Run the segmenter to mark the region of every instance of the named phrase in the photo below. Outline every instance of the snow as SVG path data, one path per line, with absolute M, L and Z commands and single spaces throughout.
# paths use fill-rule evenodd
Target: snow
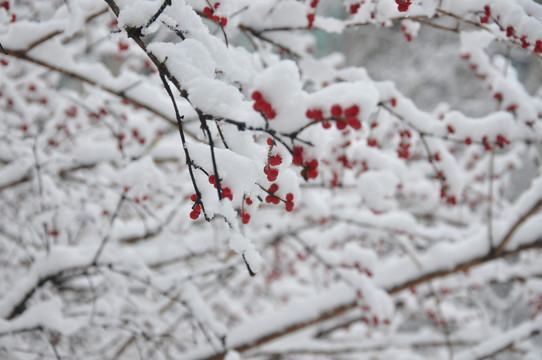
M 321 1 L 314 10 L 308 1 L 180 0 L 168 4 L 150 27 L 145 26 L 164 1 L 116 0 L 121 10 L 117 25 L 112 12 L 97 14 L 107 4 L 85 0 L 73 3 L 58 1 L 58 7 L 30 2 L 0 4 L 0 43 L 9 51 L 23 51 L 39 38 L 45 41 L 24 54 L 0 54 L 0 109 L 3 116 L 0 141 L 0 320 L 0 357 L 135 358 L 198 358 L 222 353 L 227 360 L 262 357 L 269 350 L 302 358 L 339 352 L 346 358 L 419 359 L 447 357 L 446 340 L 452 341 L 455 358 L 482 358 L 513 342 L 531 359 L 541 353 L 530 333 L 542 328 L 539 311 L 541 295 L 539 250 L 542 189 L 539 146 L 542 133 L 540 93 L 525 79 L 537 40 L 542 39 L 541 6 L 531 1 L 418 0 L 402 13 L 394 0 L 362 3 L 356 16 L 348 13 L 353 1 Z M 440 69 L 406 67 L 402 58 L 416 53 L 416 41 L 441 42 L 440 34 L 419 22 L 448 17 L 437 8 L 478 23 L 488 5 L 493 13 L 489 23 L 475 29 L 461 24 L 452 53 L 464 58 L 457 68 L 458 79 L 474 74 L 480 95 L 468 100 L 477 107 L 476 117 L 455 106 L 466 94 L 454 94 L 429 110 L 409 98 L 409 90 L 428 86 L 423 81 Z M 343 49 L 357 50 L 358 41 L 336 36 L 363 24 L 371 27 L 381 48 L 363 58 L 382 68 L 412 79 L 411 89 L 401 89 L 354 62 Z M 361 129 L 339 129 L 330 108 L 359 106 Z M 175 110 L 157 71 L 166 66 L 179 110 L 186 139 L 181 143 Z M 125 26 L 141 27 L 146 50 L 162 63 L 158 68 L 126 32 Z M 278 114 L 271 120 L 254 109 L 253 93 L 258 90 Z M 277 179 L 270 182 L 263 170 L 273 156 L 281 155 Z M 308 109 L 319 109 L 332 126 L 329 130 L 305 116 Z M 221 198 L 208 176 L 218 175 L 222 189 L 230 188 L 233 199 Z M 229 23 L 223 28 L 203 15 L 207 6 Z M 318 177 L 305 180 L 307 162 L 318 159 Z M 321 55 L 320 38 L 331 35 L 335 50 Z M 408 44 L 395 24 L 400 21 L 408 34 L 421 36 Z M 402 55 L 392 59 L 383 55 L 387 42 Z M 293 164 L 294 147 L 303 147 L 303 164 Z M 506 259 L 490 254 L 505 240 Z M 265 201 L 272 183 L 280 204 Z M 498 54 L 501 44 L 513 47 L 509 57 Z M 316 13 L 314 29 L 307 29 L 308 13 Z M 403 158 L 399 150 L 408 144 L 411 153 Z M 449 338 L 443 335 L 441 321 L 449 327 Z M 292 193 L 294 209 L 286 209 Z M 512 26 L 516 37 L 505 35 Z M 503 135 L 509 143 L 497 143 Z

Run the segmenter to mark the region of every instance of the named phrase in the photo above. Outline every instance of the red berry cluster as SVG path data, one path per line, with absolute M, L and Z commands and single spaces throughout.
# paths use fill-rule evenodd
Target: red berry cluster
M 262 94 L 258 91 L 254 91 L 251 96 L 252 98 L 255 102 L 253 106 L 254 110 L 258 111 L 264 115 L 268 120 L 272 120 L 276 117 L 276 113 L 269 102 L 266 101 Z
M 357 116 L 360 110 L 357 105 L 353 105 L 343 111 L 342 107 L 337 104 L 333 104 L 330 110 L 332 119 L 336 121 L 336 125 L 337 129 L 341 130 L 345 129 L 349 124 L 353 129 L 358 130 L 361 128 L 361 123 Z M 317 121 L 322 121 L 322 125 L 325 129 L 329 129 L 331 126 L 330 122 L 324 118 L 322 110 L 318 109 L 309 109 L 306 113 L 307 118 Z
M 447 194 L 449 187 L 449 186 L 445 181 L 446 179 L 442 173 L 441 171 L 436 177 L 440 177 L 443 183 L 442 182 L 441 193 L 441 197 L 442 199 L 446 199 L 446 203 L 452 205 L 456 205 L 457 203 L 456 197 L 454 195 L 448 196 Z
M 277 184 L 275 183 L 274 183 L 269 187 L 268 191 L 267 189 L 268 194 L 265 199 L 266 203 L 278 204 L 280 203 L 280 199 L 279 197 L 275 195 L 275 193 L 278 189 L 279 188 Z
M 278 192 L 279 186 L 275 183 L 270 186 L 268 190 L 267 189 L 268 194 L 265 199 L 266 203 L 277 204 L 278 204 L 282 201 L 284 201 L 286 205 L 285 209 L 290 213 L 293 209 L 294 205 L 293 201 L 294 197 L 292 193 L 288 193 L 286 196 L 286 200 L 282 200 L 276 195 L 275 194 L 277 190 Z
M 351 4 L 350 7 L 350 13 L 352 14 L 356 14 L 358 11 L 361 5 L 360 3 L 354 3 L 356 4 Z
M 408 129 L 404 131 L 399 131 L 399 132 L 401 139 L 401 143 L 400 141 L 397 151 L 399 159 L 400 158 L 408 159 L 410 156 L 409 150 L 411 146 L 411 144 L 409 140 L 411 138 L 411 134 L 409 130 Z
M 484 15 L 481 19 L 480 22 L 483 23 L 488 23 L 490 18 L 491 14 L 490 6 L 489 5 L 485 5 L 484 8 Z
M 128 50 L 129 46 L 128 44 L 121 41 L 118 44 L 118 48 L 120 52 L 122 52 Z
M 507 37 L 511 37 L 515 39 L 520 39 L 522 48 L 526 49 L 527 48 L 532 44 L 527 41 L 527 36 L 523 35 L 520 37 L 515 35 L 515 29 L 513 26 L 509 26 L 505 28 L 506 34 Z M 536 53 L 542 53 L 542 40 L 536 40 L 533 51 Z
M 271 152 L 274 146 L 274 141 L 270 138 L 268 138 L 269 151 L 268 154 L 267 163 L 263 170 L 267 177 L 268 181 L 273 182 L 277 179 L 279 172 L 278 168 L 274 168 L 271 166 L 279 166 L 282 162 L 282 158 L 280 154 L 271 155 Z
M 209 7 L 205 7 L 203 11 L 206 17 L 221 25 L 224 28 L 227 24 L 227 18 L 214 15 L 214 11 L 220 6 L 220 2 L 218 2 L 214 4 L 214 8 Z
M 367 141 L 367 145 L 371 147 L 378 147 L 378 141 L 374 138 L 368 138 Z
M 71 106 L 71 107 L 65 110 L 65 114 L 67 117 L 74 118 L 77 116 L 77 107 L 73 106 Z
M 406 26 L 402 26 L 401 28 L 402 32 L 405 37 L 407 41 L 407 42 L 411 42 L 413 40 L 413 36 L 412 34 L 408 32 L 408 30 Z
M 223 189 L 221 185 L 222 190 L 221 193 L 223 198 L 226 198 L 230 200 L 230 201 L 233 200 L 233 196 L 230 188 L 228 187 L 224 187 Z M 210 175 L 208 181 L 209 179 L 209 183 L 213 184 L 216 189 L 217 187 L 216 179 L 215 175 Z
M 245 199 L 244 197 L 244 202 L 241 210 L 239 215 L 240 215 L 243 224 L 248 224 L 250 220 L 251 216 L 245 211 L 244 204 L 249 205 L 247 206 L 252 205 L 253 202 L 250 197 L 246 197 Z
M 315 19 L 315 15 L 313 11 L 312 13 L 307 14 L 308 26 L 308 28 L 312 28 Z M 312 0 L 310 4 L 311 9 L 316 9 L 317 5 L 318 7 L 319 0 Z M 311 10 L 314 11 L 316 10 Z
M 498 134 L 496 138 L 496 142 L 495 143 L 498 147 L 503 148 L 505 145 L 509 145 L 510 143 L 510 142 L 507 138 L 500 134 Z
M 297 146 L 293 146 L 293 158 L 292 162 L 294 165 L 303 166 L 303 170 L 302 170 L 301 174 L 306 181 L 309 178 L 315 179 L 318 175 L 318 160 L 314 159 L 309 161 L 305 161 L 303 157 L 303 147 Z
M 404 12 L 408 11 L 409 6 L 412 4 L 411 1 L 412 0 L 395 0 L 395 1 L 398 6 L 398 11 L 400 12 Z
M 196 194 L 192 194 L 191 199 L 195 204 L 193 205 L 192 210 L 190 213 L 190 218 L 194 220 L 198 219 L 200 215 L 201 211 L 201 205 L 198 200 L 199 200 Z
M 309 29 L 313 27 L 313 25 L 315 18 L 315 14 L 313 13 L 309 13 L 308 15 L 307 13 L 308 27 Z

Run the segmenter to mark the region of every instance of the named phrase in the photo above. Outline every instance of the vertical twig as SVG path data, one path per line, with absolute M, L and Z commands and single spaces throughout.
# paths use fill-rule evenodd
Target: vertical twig
M 493 237 L 493 187 L 494 169 L 495 151 L 495 147 L 492 147 L 489 163 L 489 175 L 488 198 L 488 202 L 487 217 L 488 215 L 487 224 L 488 240 L 490 252 L 493 252 L 494 248 Z
M 198 201 L 201 206 L 205 218 L 208 222 L 210 220 L 207 215 L 205 209 L 204 205 L 201 201 L 201 193 L 197 185 L 193 170 L 193 165 L 187 145 L 186 138 L 184 133 L 183 122 L 184 116 L 180 115 L 180 113 L 173 94 L 171 88 L 168 83 L 166 77 L 159 67 L 160 77 L 165 88 L 172 102 L 174 109 L 182 144 L 186 159 L 186 161 L 194 190 L 196 194 Z M 218 186 L 218 178 L 217 180 L 217 188 Z

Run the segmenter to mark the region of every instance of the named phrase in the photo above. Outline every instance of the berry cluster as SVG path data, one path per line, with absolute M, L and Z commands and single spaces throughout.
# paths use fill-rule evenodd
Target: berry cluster
M 220 6 L 220 2 L 218 2 L 214 4 L 214 8 L 209 7 L 205 7 L 203 11 L 206 17 L 221 25 L 224 28 L 227 24 L 227 18 L 214 15 L 214 11 Z
M 412 0 L 395 0 L 395 1 L 398 6 L 398 11 L 400 12 L 404 12 L 408 11 L 409 6 L 412 4 L 411 1 Z
M 228 187 L 224 187 L 223 189 L 221 185 L 221 193 L 223 198 L 226 198 L 230 200 L 230 201 L 233 200 L 233 196 L 230 188 Z M 215 175 L 210 175 L 208 181 L 209 179 L 209 183 L 213 184 L 215 188 L 217 188 L 217 184 Z
M 293 146 L 293 158 L 292 162 L 294 165 L 303 166 L 303 170 L 302 170 L 301 174 L 306 181 L 309 178 L 315 179 L 318 175 L 318 160 L 314 159 L 309 161 L 305 161 L 303 157 L 303 147 L 297 146 Z
M 442 182 L 441 193 L 441 195 L 440 195 L 442 199 L 446 199 L 446 203 L 450 205 L 456 205 L 457 203 L 456 197 L 453 195 L 450 196 L 447 194 L 449 189 L 449 185 L 446 183 L 446 179 L 441 170 L 439 172 L 436 177 L 436 178 L 440 178 Z
M 407 41 L 407 42 L 411 42 L 413 39 L 413 35 L 410 33 L 409 32 L 406 26 L 402 26 L 401 29 L 402 32 Z
M 356 14 L 358 11 L 361 5 L 360 3 L 354 3 L 356 4 L 351 4 L 350 7 L 350 13 L 352 14 Z
M 532 45 L 527 40 L 527 35 L 522 35 L 521 37 L 517 36 L 515 32 L 515 28 L 512 26 L 507 26 L 506 29 L 500 28 L 506 31 L 506 36 L 515 39 L 520 39 L 522 48 L 526 49 L 527 48 Z M 542 53 L 542 40 L 536 40 L 533 51 L 536 53 Z M 490 11 L 489 6 L 487 6 L 483 8 L 485 9 L 487 8 L 489 9 L 485 12 Z M 485 19 L 485 16 L 481 21 L 482 23 Z
M 315 19 L 315 15 L 313 11 L 312 13 L 307 14 L 308 26 L 308 28 L 312 28 Z M 310 4 L 310 7 L 315 10 L 318 5 L 319 0 L 312 0 Z
M 313 25 L 315 18 L 315 14 L 313 13 L 309 13 L 308 15 L 307 13 L 308 27 L 309 29 L 313 27 Z
M 411 146 L 410 140 L 409 139 L 411 138 L 411 134 L 409 130 L 408 129 L 404 131 L 399 131 L 399 133 L 401 140 L 398 147 L 397 152 L 399 158 L 408 159 L 410 156 L 409 150 Z
M 249 206 L 252 205 L 253 202 L 250 197 L 245 197 L 244 200 L 244 202 L 241 210 L 239 214 L 242 220 L 243 225 L 244 224 L 248 224 L 248 221 L 249 223 L 251 217 L 250 214 L 247 213 L 244 207 L 244 203 L 245 204 Z
M 490 6 L 489 5 L 485 5 L 484 8 L 484 15 L 481 19 L 480 22 L 483 23 L 488 23 L 490 18 L 491 14 Z
M 201 205 L 199 202 L 199 200 L 196 194 L 192 194 L 191 199 L 195 204 L 193 205 L 192 210 L 190 213 L 190 218 L 194 220 L 198 219 L 200 215 L 201 211 Z
M 268 120 L 272 120 L 276 117 L 276 113 L 269 102 L 266 101 L 262 94 L 258 91 L 254 91 L 251 96 L 252 98 L 255 102 L 253 106 L 254 110 L 258 111 L 264 115 Z
M 65 114 L 67 117 L 74 118 L 77 116 L 77 107 L 75 106 L 71 106 L 71 107 L 65 110 Z
M 275 194 L 278 191 L 279 187 L 276 183 L 274 183 L 269 187 L 268 191 L 267 189 L 268 194 L 265 199 L 266 203 L 277 204 L 278 204 L 282 201 L 284 201 L 286 205 L 285 209 L 290 213 L 293 209 L 294 205 L 293 201 L 294 197 L 292 193 L 288 193 L 286 196 L 286 200 L 283 200 Z
M 268 155 L 267 163 L 263 170 L 264 172 L 267 176 L 268 181 L 272 182 L 276 181 L 277 177 L 278 177 L 279 171 L 277 168 L 273 168 L 272 166 L 277 166 L 281 164 L 282 162 L 282 158 L 280 154 L 278 154 L 272 155 L 271 152 L 273 148 L 274 144 L 274 141 L 270 138 L 269 137 L 268 142 L 268 143 L 270 147 Z
M 342 107 L 337 104 L 333 104 L 330 110 L 332 120 L 336 120 L 336 126 L 338 130 L 344 130 L 348 125 L 354 129 L 359 130 L 362 126 L 360 121 L 357 117 L 360 111 L 359 107 L 357 105 L 353 105 L 343 111 Z M 322 110 L 318 109 L 310 109 L 306 111 L 306 116 L 310 119 L 316 122 L 321 121 L 322 125 L 325 129 L 329 129 L 331 126 L 330 121 L 324 118 Z
M 132 132 L 132 136 L 142 145 L 144 145 L 146 141 L 144 137 L 140 135 L 139 131 L 137 129 L 133 129 Z

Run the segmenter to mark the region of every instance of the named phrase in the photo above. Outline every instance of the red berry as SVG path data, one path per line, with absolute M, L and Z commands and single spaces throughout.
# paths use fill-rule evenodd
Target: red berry
M 523 45 L 521 45 L 523 49 L 529 48 L 530 44 L 526 39 L 527 39 L 526 35 L 523 35 L 520 39 L 520 40 L 522 44 Z
M 200 212 L 198 212 L 194 210 L 190 212 L 190 218 L 194 220 L 198 219 L 200 215 Z
M 216 9 L 220 6 L 220 2 L 218 2 L 214 4 L 214 8 Z
M 282 158 L 280 154 L 276 154 L 278 155 L 271 156 L 269 159 L 269 165 L 274 166 L 280 165 L 282 162 Z
M 274 183 L 269 187 L 268 191 L 271 193 L 275 193 L 278 189 L 279 188 L 277 184 L 275 183 Z
M 356 105 L 354 105 L 346 109 L 345 110 L 345 116 L 348 117 L 354 117 L 358 115 L 359 113 L 359 107 Z
M 272 109 L 269 110 L 269 111 L 265 113 L 265 115 L 267 118 L 267 119 L 271 120 L 275 118 L 276 116 L 276 112 Z
M 267 140 L 267 143 L 269 146 L 273 146 L 274 141 L 273 140 L 270 136 Z
M 315 17 L 315 15 L 311 13 L 309 14 L 307 14 L 308 26 L 308 28 L 312 28 Z
M 542 40 L 537 40 L 535 44 L 534 52 L 537 53 L 542 53 Z
M 247 205 L 250 205 L 254 202 L 250 199 L 252 198 L 246 198 L 245 201 Z
M 192 194 L 191 196 L 191 200 L 194 202 L 195 202 L 199 199 L 198 198 L 196 194 Z
M 341 116 L 342 112 L 342 109 L 340 105 L 336 104 L 332 106 L 331 111 L 331 115 L 335 117 L 337 117 Z
M 212 9 L 209 7 L 205 7 L 203 10 L 204 14 L 208 17 L 211 17 L 213 13 L 213 9 Z
M 447 131 L 452 134 L 455 132 L 455 129 L 450 125 L 447 126 Z
M 248 214 L 244 214 L 242 217 L 242 223 L 244 224 L 248 224 L 250 220 L 250 215 Z
M 470 137 L 469 137 L 465 139 L 465 143 L 468 145 L 471 145 L 472 143 L 472 141 Z
M 516 104 L 513 104 L 509 105 L 506 109 L 506 111 L 511 112 L 515 111 L 517 109 L 517 105 Z
M 312 0 L 311 4 L 309 5 L 313 8 L 316 8 L 318 4 L 319 0 Z
M 294 146 L 293 149 L 293 158 L 292 163 L 295 165 L 302 165 L 303 163 L 303 154 L 302 156 L 303 151 L 303 147 Z
M 329 121 L 324 121 L 323 120 L 322 125 L 324 129 L 327 129 L 331 128 L 332 125 L 331 124 Z
M 351 14 L 355 14 L 357 13 L 359 8 L 360 8 L 360 4 L 358 3 L 359 4 L 354 4 L 350 5 L 350 12 Z
M 208 181 L 209 179 L 209 183 L 214 184 L 216 183 L 216 180 L 215 175 L 210 175 Z
M 24 125 L 21 125 L 21 129 L 24 133 L 25 132 L 28 130 L 28 126 L 26 124 L 22 124 Z
M 51 230 L 49 233 L 49 235 L 55 237 L 59 235 L 59 232 L 56 230 Z
M 344 130 L 348 124 L 348 122 L 347 121 L 339 120 L 337 121 L 336 122 L 336 126 L 338 130 Z
M 506 29 L 506 33 L 507 37 L 511 37 L 514 36 L 514 31 L 515 33 L 514 27 L 510 26 L 509 25 Z
M 119 51 L 124 51 L 128 50 L 129 46 L 128 44 L 121 42 L 119 42 L 118 45 Z
M 397 103 L 397 102 L 396 98 L 392 98 L 390 101 L 392 107 L 395 107 Z
M 349 118 L 348 119 L 348 123 L 353 129 L 357 130 L 361 129 L 362 125 L 360 121 L 355 117 L 351 117 Z
M 292 193 L 288 193 L 286 196 L 286 200 L 290 202 L 293 201 L 294 196 L 293 195 Z
M 287 201 L 285 206 L 285 210 L 288 212 L 291 212 L 293 210 L 294 204 L 293 202 L 289 201 Z
M 6 66 L 9 64 L 7 60 L 3 59 L 0 60 L 1 65 Z

